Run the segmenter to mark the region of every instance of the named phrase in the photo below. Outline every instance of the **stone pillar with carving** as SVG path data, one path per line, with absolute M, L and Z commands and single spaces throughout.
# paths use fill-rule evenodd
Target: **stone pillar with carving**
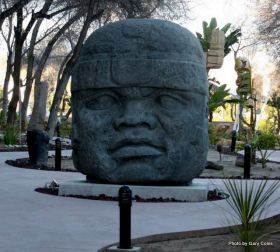
M 210 69 L 216 69 L 221 68 L 221 67 L 223 63 L 224 54 L 225 36 L 224 32 L 218 29 L 217 29 L 212 32 L 211 42 L 210 43 L 210 47 L 207 53 L 206 52 L 207 62 L 207 68 L 208 72 Z
M 46 106 L 48 90 L 48 82 L 41 82 L 40 84 L 35 86 L 34 95 L 34 106 L 31 117 L 28 127 L 27 132 L 27 141 L 29 156 L 29 160 L 32 165 L 46 165 L 48 160 L 48 153 L 49 135 L 45 131 L 45 124 Z

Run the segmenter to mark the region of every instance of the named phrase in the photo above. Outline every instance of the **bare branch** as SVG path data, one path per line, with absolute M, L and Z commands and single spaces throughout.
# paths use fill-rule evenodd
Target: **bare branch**
M 15 12 L 16 12 L 21 8 L 30 2 L 32 0 L 20 0 L 16 2 L 12 7 L 7 9 L 4 11 L 0 13 L 0 30 L 2 27 L 2 25 L 5 19 L 11 15 Z

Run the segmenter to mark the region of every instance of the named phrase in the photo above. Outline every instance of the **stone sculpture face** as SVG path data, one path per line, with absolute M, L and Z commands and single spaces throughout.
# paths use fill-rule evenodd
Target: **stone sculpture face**
M 197 40 L 192 34 L 185 29 L 171 22 L 159 20 L 125 20 L 108 25 L 93 33 L 86 42 L 72 77 L 73 138 L 73 159 L 76 168 L 86 175 L 89 180 L 110 183 L 153 184 L 186 184 L 203 171 L 206 160 L 208 142 L 207 111 L 207 101 L 208 87 L 203 53 Z

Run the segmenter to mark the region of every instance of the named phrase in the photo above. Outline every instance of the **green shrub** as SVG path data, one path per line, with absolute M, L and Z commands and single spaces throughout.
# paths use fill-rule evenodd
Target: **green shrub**
M 3 110 L 1 110 L 0 115 L 0 128 L 3 129 L 4 129 L 5 123 L 5 116 Z
M 273 131 L 275 126 L 273 122 L 271 121 L 273 120 L 265 119 L 261 119 L 258 124 L 258 125 L 257 129 L 262 132 L 271 132 Z
M 237 135 L 237 139 L 238 141 L 242 141 L 242 142 L 246 143 L 247 139 L 247 135 L 246 130 L 242 130 L 244 131 L 239 131 Z
M 241 143 L 236 143 L 236 151 L 239 151 L 244 150 L 245 143 L 243 142 Z
M 215 127 L 213 126 L 215 125 L 209 124 L 208 127 L 209 142 L 212 146 L 213 145 L 216 143 L 216 136 L 214 130 Z
M 72 123 L 66 120 L 62 120 L 61 124 L 60 125 L 60 133 L 61 137 L 64 137 L 71 138 L 72 128 Z
M 17 142 L 19 136 L 19 132 L 17 128 L 14 126 L 7 126 L 4 133 L 4 143 L 7 145 L 15 145 Z
M 254 139 L 254 144 L 255 144 L 257 148 L 266 149 L 274 149 L 277 142 L 277 138 L 273 133 L 267 132 L 258 132 L 256 135 L 256 139 Z
M 261 132 L 259 131 L 254 135 L 252 143 L 253 148 L 254 148 L 259 151 L 261 155 L 261 159 L 262 167 L 265 168 L 268 158 L 271 153 L 272 152 L 268 153 L 268 150 L 274 149 L 277 143 L 277 138 L 273 133 L 269 132 Z

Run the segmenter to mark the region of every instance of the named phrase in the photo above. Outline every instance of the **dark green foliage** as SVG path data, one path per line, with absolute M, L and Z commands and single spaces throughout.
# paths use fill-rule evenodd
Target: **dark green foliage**
M 275 147 L 277 143 L 277 138 L 273 133 L 269 132 L 258 132 L 254 135 L 253 139 L 252 144 L 254 148 L 260 152 L 261 156 L 262 169 L 263 168 L 265 168 L 267 160 L 271 153 L 272 152 L 268 152 L 268 150 L 273 150 Z
M 72 123 L 66 120 L 62 120 L 62 122 L 60 126 L 60 133 L 61 137 L 71 138 L 72 130 Z
M 0 128 L 3 129 L 5 125 L 6 121 L 5 123 L 5 117 L 3 109 L 0 113 Z
M 267 132 L 257 132 L 254 137 L 253 142 L 254 146 L 258 149 L 268 150 L 269 149 L 274 149 L 277 142 L 277 138 L 276 137 L 273 133 Z
M 230 89 L 226 89 L 227 85 L 225 84 L 222 85 L 215 88 L 214 84 L 210 84 L 209 87 L 209 98 L 208 105 L 209 119 L 210 123 L 212 121 L 213 113 L 217 108 L 222 107 L 225 109 L 226 102 L 227 103 L 236 103 L 239 101 L 236 99 L 225 99 L 230 95 L 229 90 Z
M 226 102 L 225 98 L 230 95 L 229 90 L 230 89 L 226 89 L 227 85 L 225 84 L 222 85 L 213 90 L 214 85 L 210 83 L 209 88 L 209 96 L 208 107 L 209 113 L 212 112 L 221 106 L 224 108 L 225 108 L 225 104 Z
M 17 142 L 19 136 L 19 132 L 17 128 L 14 126 L 7 126 L 4 133 L 4 143 L 7 145 L 15 145 Z
M 241 33 L 241 29 L 237 29 L 233 31 L 232 31 L 229 35 L 225 37 L 225 43 L 224 52 L 224 56 L 228 55 L 229 54 L 231 50 L 231 46 L 236 43 L 238 43 L 239 36 L 240 38 L 242 34 Z
M 280 93 L 279 91 L 275 91 L 277 92 L 274 92 L 268 102 L 268 105 L 272 107 L 274 110 L 274 116 L 273 114 L 275 121 L 275 130 L 278 135 L 280 131 Z

